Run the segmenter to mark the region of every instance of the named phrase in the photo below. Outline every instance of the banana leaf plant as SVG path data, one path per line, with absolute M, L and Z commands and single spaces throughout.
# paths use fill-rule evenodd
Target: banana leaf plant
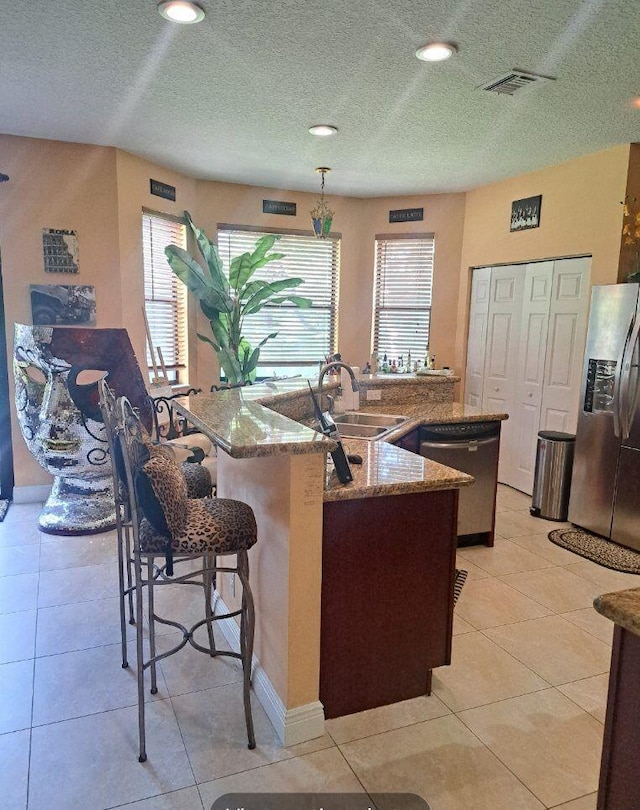
M 312 303 L 310 299 L 295 295 L 289 292 L 303 283 L 303 278 L 288 278 L 270 282 L 253 278 L 256 271 L 267 264 L 283 258 L 284 254 L 270 251 L 279 235 L 265 235 L 257 240 L 254 251 L 232 258 L 227 275 L 217 248 L 200 228 L 194 224 L 189 213 L 185 211 L 185 216 L 205 263 L 206 269 L 184 249 L 174 245 L 165 248 L 166 257 L 173 272 L 198 299 L 201 310 L 210 322 L 212 338 L 198 333 L 198 338 L 212 346 L 229 383 L 233 385 L 254 381 L 261 348 L 267 341 L 276 337 L 277 331 L 265 336 L 254 349 L 243 335 L 245 319 L 268 305 L 280 305 L 287 302 L 301 308 L 309 308 Z

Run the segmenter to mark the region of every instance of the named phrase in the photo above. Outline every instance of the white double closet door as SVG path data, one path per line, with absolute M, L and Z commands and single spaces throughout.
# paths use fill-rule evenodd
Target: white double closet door
M 503 423 L 498 476 L 499 481 L 527 493 L 532 494 L 538 431 L 550 430 L 574 433 L 576 428 L 589 300 L 590 256 L 505 266 L 476 268 L 473 272 L 464 402 L 490 412 L 508 412 L 510 418 Z

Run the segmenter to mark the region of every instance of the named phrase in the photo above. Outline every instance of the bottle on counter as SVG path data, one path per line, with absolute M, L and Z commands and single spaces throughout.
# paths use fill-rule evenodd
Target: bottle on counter
M 404 373 L 405 369 L 402 355 L 400 355 L 397 369 L 398 373 Z
M 390 370 L 387 354 L 385 352 L 383 359 L 382 372 L 387 374 Z
M 436 359 L 435 355 L 433 355 L 430 360 L 431 365 L 430 366 L 431 369 L 435 369 L 436 367 Z
M 392 362 L 390 371 L 392 372 L 390 373 L 396 373 L 398 372 L 398 368 L 396 359 L 395 358 Z
M 410 349 L 407 355 L 406 371 L 410 373 L 413 370 L 412 365 L 412 361 Z

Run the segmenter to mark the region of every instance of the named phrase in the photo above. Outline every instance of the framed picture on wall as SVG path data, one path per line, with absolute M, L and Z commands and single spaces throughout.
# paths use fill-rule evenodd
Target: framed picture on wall
M 96 310 L 95 287 L 87 285 L 30 285 L 30 292 L 33 324 L 50 326 L 63 325 L 96 326 Z
M 512 201 L 510 230 L 511 232 L 535 228 L 539 227 L 542 195 Z
M 54 273 L 79 273 L 78 250 L 78 235 L 76 230 L 52 229 L 43 229 L 43 259 L 45 272 Z

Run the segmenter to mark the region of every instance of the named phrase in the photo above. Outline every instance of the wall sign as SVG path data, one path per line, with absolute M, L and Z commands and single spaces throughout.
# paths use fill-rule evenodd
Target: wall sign
M 77 231 L 73 230 L 53 229 L 43 229 L 43 251 L 44 271 L 50 273 L 79 273 L 78 252 L 78 240 Z
M 150 178 L 150 194 L 161 197 L 172 201 L 176 201 L 176 188 L 172 186 Z
M 526 198 L 512 202 L 510 232 L 528 229 L 537 228 L 540 224 L 540 215 L 542 195 Z
M 392 223 L 400 222 L 419 221 L 423 221 L 423 208 L 412 208 L 408 209 L 389 210 L 389 222 Z
M 292 216 L 296 216 L 297 208 L 297 204 L 292 202 L 269 200 L 263 200 L 263 213 L 283 215 Z

